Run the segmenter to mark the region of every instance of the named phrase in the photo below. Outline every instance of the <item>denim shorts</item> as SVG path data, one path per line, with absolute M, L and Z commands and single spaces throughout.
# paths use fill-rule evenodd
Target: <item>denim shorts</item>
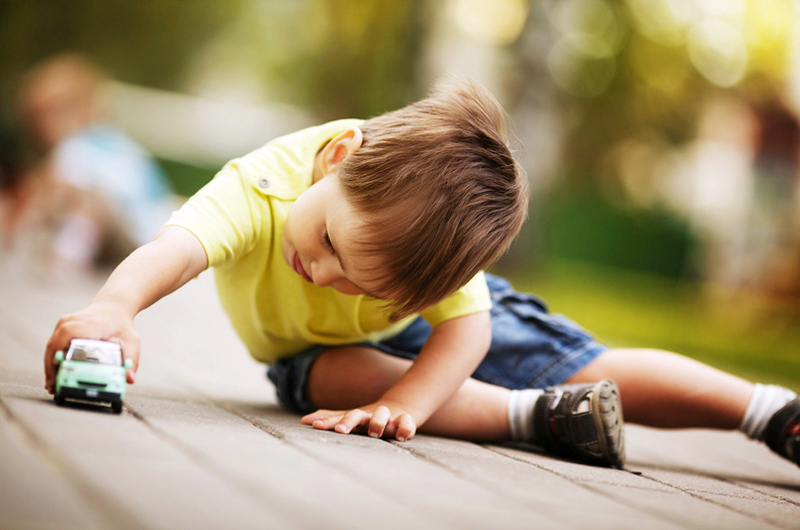
M 487 273 L 486 277 L 493 303 L 491 311 L 492 339 L 489 352 L 471 377 L 478 380 L 511 389 L 542 388 L 562 383 L 605 351 L 607 347 L 594 341 L 591 335 L 566 317 L 550 313 L 542 300 L 535 296 L 516 292 L 507 280 Z M 286 409 L 304 415 L 319 409 L 307 398 L 306 385 L 311 367 L 322 352 L 340 346 L 316 345 L 290 357 L 279 360 L 270 366 L 267 375 L 276 387 L 278 399 Z M 393 356 L 414 360 L 432 331 L 431 326 L 421 318 L 417 318 L 412 324 L 397 335 L 377 343 L 359 343 Z

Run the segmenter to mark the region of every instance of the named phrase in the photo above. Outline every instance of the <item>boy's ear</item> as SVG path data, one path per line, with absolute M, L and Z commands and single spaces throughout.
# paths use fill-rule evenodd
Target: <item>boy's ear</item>
M 353 127 L 340 134 L 334 138 L 324 147 L 320 157 L 320 163 L 323 174 L 327 174 L 346 159 L 350 155 L 356 152 L 361 145 L 363 140 L 362 131 L 357 127 Z

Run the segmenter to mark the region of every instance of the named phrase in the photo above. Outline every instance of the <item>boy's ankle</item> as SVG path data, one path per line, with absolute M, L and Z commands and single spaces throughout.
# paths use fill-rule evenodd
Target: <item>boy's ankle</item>
M 777 412 L 796 397 L 795 393 L 783 387 L 775 385 L 766 385 L 755 383 L 753 393 L 739 428 L 745 434 L 753 440 L 764 441 L 767 434 L 767 426 Z

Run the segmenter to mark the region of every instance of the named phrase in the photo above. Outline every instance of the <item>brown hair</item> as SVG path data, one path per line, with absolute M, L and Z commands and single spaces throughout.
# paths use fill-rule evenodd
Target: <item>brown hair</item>
M 507 146 L 508 138 L 505 112 L 488 90 L 472 81 L 451 79 L 438 84 L 430 97 L 401 109 L 367 120 L 362 126 L 363 142 L 360 148 L 343 162 L 338 173 L 345 195 L 367 220 L 366 239 L 361 243 L 365 252 L 379 256 L 384 276 L 377 278 L 381 293 L 388 293 L 395 319 L 417 313 L 441 300 L 464 285 L 477 273 L 488 266 L 506 250 L 521 227 L 527 212 L 527 181 Z

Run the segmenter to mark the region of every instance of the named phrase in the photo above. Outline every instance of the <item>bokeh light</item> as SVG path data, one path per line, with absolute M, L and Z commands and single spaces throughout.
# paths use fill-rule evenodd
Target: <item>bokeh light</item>
M 488 2 L 481 0 L 454 0 L 453 7 L 454 18 L 461 30 L 475 40 L 488 44 L 501 46 L 511 44 L 518 39 L 525 25 L 529 9 L 528 3 L 523 0 L 495 0 Z
M 611 47 L 602 40 L 589 36 L 572 35 L 563 37 L 554 44 L 548 56 L 547 62 L 550 72 L 558 86 L 570 94 L 579 97 L 594 97 L 604 93 L 613 80 L 616 70 L 616 64 Z
M 693 26 L 688 35 L 688 50 L 692 63 L 703 76 L 716 85 L 723 87 L 729 87 L 734 85 L 742 79 L 746 71 L 748 62 L 748 52 L 743 38 L 740 32 L 731 25 L 720 20 L 706 20 Z
M 568 0 L 555 4 L 549 14 L 552 25 L 557 30 L 559 37 L 553 45 L 547 59 L 548 68 L 556 84 L 571 95 L 584 98 L 600 96 L 610 86 L 617 70 L 616 57 L 624 44 L 626 33 L 618 14 L 611 4 L 603 0 Z

